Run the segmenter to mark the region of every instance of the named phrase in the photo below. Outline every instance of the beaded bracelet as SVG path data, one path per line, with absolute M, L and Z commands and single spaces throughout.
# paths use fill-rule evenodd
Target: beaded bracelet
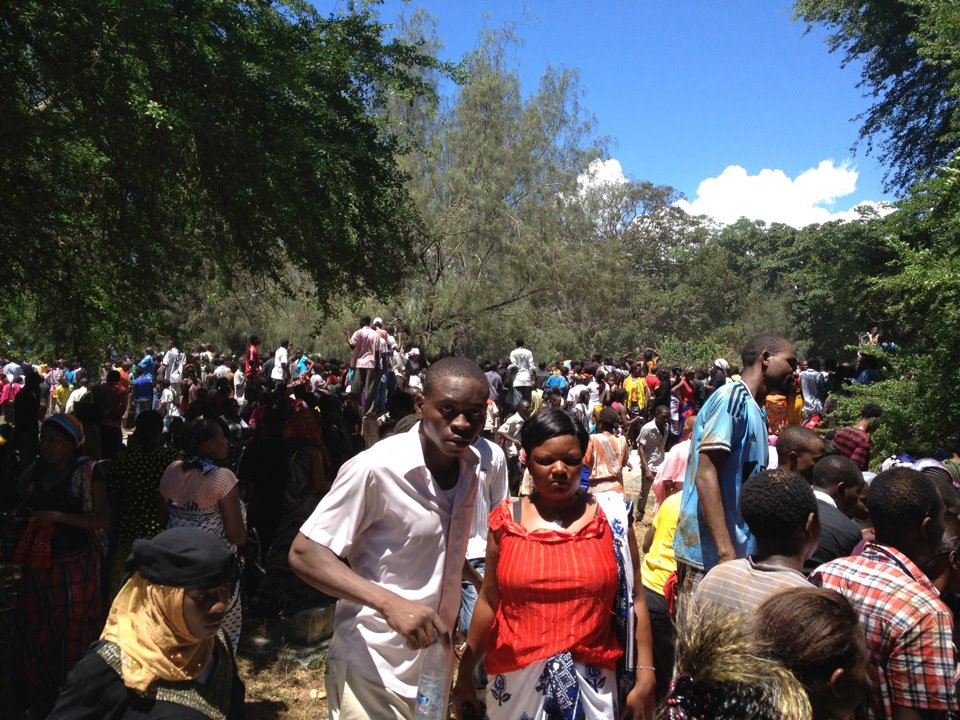
M 641 670 L 648 670 L 654 672 L 655 672 L 655 670 L 654 666 L 648 665 L 637 665 L 634 669 L 638 671 Z

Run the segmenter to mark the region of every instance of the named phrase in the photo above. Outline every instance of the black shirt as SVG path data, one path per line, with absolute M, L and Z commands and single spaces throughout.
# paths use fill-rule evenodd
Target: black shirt
M 808 574 L 822 564 L 841 557 L 845 557 L 849 555 L 862 538 L 861 530 L 857 524 L 832 505 L 818 498 L 818 503 L 821 532 L 820 542 L 812 557 L 807 560 L 803 568 L 803 573 Z

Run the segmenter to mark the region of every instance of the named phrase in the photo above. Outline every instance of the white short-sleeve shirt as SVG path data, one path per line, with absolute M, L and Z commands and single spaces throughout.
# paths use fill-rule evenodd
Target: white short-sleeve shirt
M 300 532 L 348 561 L 353 571 L 406 599 L 434 608 L 449 627 L 453 629 L 460 604 L 460 581 L 476 498 L 478 456 L 472 448 L 463 461 L 452 504 L 425 466 L 418 425 L 409 431 L 384 439 L 343 465 L 332 487 L 303 526 Z M 409 649 L 377 610 L 342 598 L 336 603 L 334 635 L 327 656 L 343 662 L 362 676 L 408 698 L 415 697 L 422 653 Z
M 509 496 L 505 454 L 499 445 L 481 437 L 476 440 L 474 444 L 480 455 L 478 474 L 477 497 L 466 554 L 467 560 L 485 559 L 488 536 L 490 512 Z

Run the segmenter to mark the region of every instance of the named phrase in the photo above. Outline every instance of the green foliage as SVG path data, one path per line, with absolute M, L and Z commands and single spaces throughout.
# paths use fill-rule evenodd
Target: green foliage
M 857 119 L 862 121 L 860 136 L 869 151 L 877 149 L 879 158 L 890 168 L 887 178 L 892 187 L 903 190 L 930 174 L 950 156 L 956 145 L 954 133 L 960 128 L 960 101 L 956 57 L 960 10 L 955 2 L 940 0 L 795 0 L 795 16 L 809 24 L 824 24 L 832 30 L 828 40 L 831 50 L 843 52 L 844 65 L 855 62 L 862 65 L 860 85 L 873 105 Z
M 246 269 L 279 282 L 289 265 L 309 280 L 300 290 L 321 306 L 341 293 L 387 293 L 400 286 L 400 271 L 410 263 L 419 225 L 397 163 L 400 139 L 382 117 L 386 99 L 429 97 L 431 90 L 410 69 L 439 66 L 417 46 L 383 40 L 383 28 L 367 10 L 322 19 L 306 2 L 143 2 L 47 0 L 6 4 L 0 14 L 0 194 L 0 243 L 10 288 L 33 313 L 34 331 L 46 330 L 49 343 L 62 352 L 87 353 L 99 345 L 154 328 L 186 287 L 209 285 L 214 277 L 227 286 Z

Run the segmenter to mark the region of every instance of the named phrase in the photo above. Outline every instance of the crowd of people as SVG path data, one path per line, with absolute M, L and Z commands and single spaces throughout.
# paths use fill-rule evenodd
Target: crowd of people
M 19 704 L 32 717 L 242 717 L 244 692 L 235 664 L 245 617 L 291 617 L 304 609 L 337 602 L 325 668 L 330 717 L 412 717 L 418 705 L 447 701 L 463 717 L 516 718 L 877 718 L 948 717 L 957 712 L 954 618 L 960 585 L 960 456 L 872 458 L 871 435 L 883 418 L 879 407 L 868 404 L 852 426 L 836 427 L 830 412 L 846 381 L 871 381 L 853 368 L 799 360 L 789 340 L 763 334 L 745 343 L 737 366 L 720 357 L 709 368 L 673 367 L 652 347 L 627 355 L 537 363 L 522 337 L 501 361 L 444 357 L 432 363 L 379 318 L 364 317 L 344 345 L 350 360 L 325 359 L 281 341 L 269 349 L 256 336 L 232 355 L 204 345 L 188 353 L 170 338 L 165 351 L 112 359 L 99 375 L 65 362 L 3 364 L 0 464 L 4 556 L 18 564 L 13 652 Z M 418 682 L 424 656 L 440 645 L 447 673 L 443 698 L 431 698 Z M 627 488 L 636 473 L 640 492 Z

